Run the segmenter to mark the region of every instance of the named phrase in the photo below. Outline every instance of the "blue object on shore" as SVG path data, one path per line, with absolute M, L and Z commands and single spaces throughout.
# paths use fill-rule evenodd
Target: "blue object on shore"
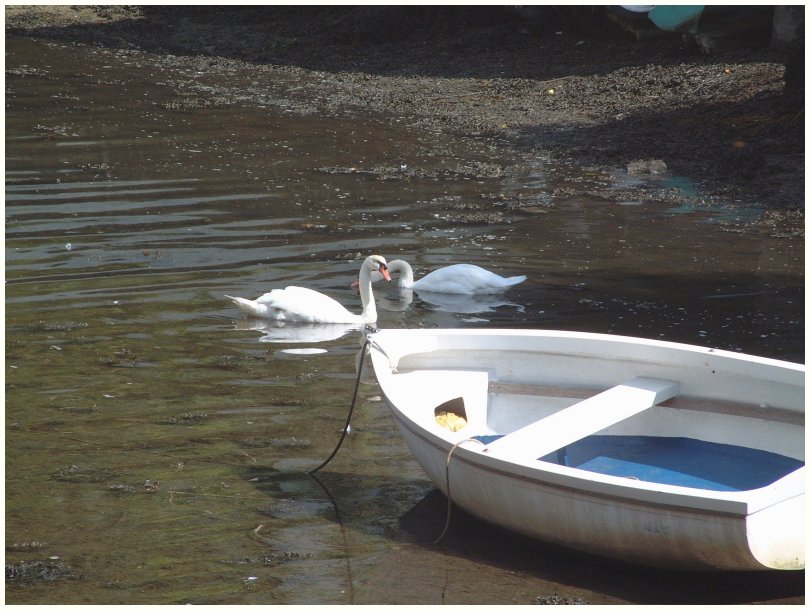
M 704 5 L 674 5 L 670 6 L 656 6 L 649 11 L 648 16 L 651 21 L 660 29 L 670 31 L 688 33 L 697 33 L 700 20 L 705 7 Z

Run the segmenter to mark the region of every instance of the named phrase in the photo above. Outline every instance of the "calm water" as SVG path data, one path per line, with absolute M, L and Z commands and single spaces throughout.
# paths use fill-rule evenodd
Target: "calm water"
M 528 274 L 529 280 L 498 299 L 401 301 L 390 286 L 376 286 L 380 326 L 557 328 L 640 335 L 804 362 L 804 251 L 802 242 L 726 233 L 722 223 L 741 214 L 728 208 L 661 203 L 656 192 L 698 188 L 681 180 L 649 185 L 649 200 L 618 203 L 558 193 L 613 183 L 615 176 L 543 164 L 524 178 L 472 178 L 468 167 L 508 166 L 515 161 L 478 143 L 407 129 L 395 118 L 348 120 L 296 115 L 277 106 L 233 103 L 180 109 L 172 82 L 197 83 L 199 76 L 182 67 L 162 68 L 138 54 L 6 39 L 6 254 L 5 281 L 6 463 L 6 601 L 10 603 L 533 603 L 536 599 L 606 603 L 725 603 L 780 600 L 803 603 L 803 576 L 784 574 L 695 576 L 685 588 L 681 576 L 649 571 L 514 540 L 459 513 L 441 545 L 431 543 L 444 525 L 445 505 L 402 444 L 374 383 L 362 384 L 350 434 L 337 456 L 315 479 L 305 473 L 328 457 L 339 438 L 354 387 L 359 331 L 311 337 L 246 323 L 223 295 L 254 296 L 293 283 L 320 289 L 359 313 L 359 299 L 349 286 L 367 253 L 410 260 L 418 276 L 443 264 L 470 261 L 505 275 Z M 527 212 L 507 204 L 520 199 L 540 203 Z

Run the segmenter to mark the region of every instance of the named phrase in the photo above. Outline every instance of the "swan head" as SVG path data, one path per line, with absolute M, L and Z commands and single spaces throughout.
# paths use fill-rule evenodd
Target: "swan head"
M 379 255 L 372 255 L 368 257 L 364 263 L 365 266 L 368 266 L 370 271 L 375 271 L 381 274 L 385 280 L 390 281 L 391 279 L 388 269 L 388 265 L 385 258 Z
M 379 255 L 372 255 L 366 258 L 361 269 L 361 276 L 360 280 L 357 279 L 352 282 L 352 287 L 356 288 L 360 285 L 363 275 L 368 275 L 372 282 L 382 278 L 391 282 L 391 277 L 389 271 L 389 266 L 385 258 Z
M 384 258 L 380 256 L 370 256 L 367 260 L 376 258 L 381 259 L 385 267 L 385 273 L 381 270 L 372 268 L 370 274 L 371 282 L 375 283 L 384 279 L 388 281 L 392 281 L 391 273 L 401 273 L 401 277 L 412 282 L 413 278 L 413 273 L 411 267 L 406 261 L 397 259 L 386 263 Z M 352 288 L 358 288 L 360 281 L 356 278 L 351 284 Z
M 402 288 L 409 288 L 413 283 L 413 270 L 409 263 L 403 260 L 397 259 L 388 262 L 387 269 L 390 274 L 399 273 L 399 286 Z M 372 272 L 371 277 L 372 283 L 377 282 L 383 279 L 390 279 L 377 272 Z

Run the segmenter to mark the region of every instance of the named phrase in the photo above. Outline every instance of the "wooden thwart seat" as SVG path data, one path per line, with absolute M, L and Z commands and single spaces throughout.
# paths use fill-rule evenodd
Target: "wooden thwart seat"
M 674 381 L 644 377 L 638 377 L 623 384 L 616 386 L 512 432 L 488 444 L 484 450 L 487 454 L 512 461 L 519 460 L 534 460 L 641 412 L 678 394 L 680 385 Z

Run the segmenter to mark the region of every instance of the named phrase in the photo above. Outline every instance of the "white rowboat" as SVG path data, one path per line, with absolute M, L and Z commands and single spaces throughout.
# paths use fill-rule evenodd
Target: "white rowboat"
M 804 568 L 804 381 L 805 365 L 681 344 L 591 333 L 520 330 L 380 330 L 369 337 L 369 353 L 378 383 L 413 456 L 438 488 L 464 510 L 486 521 L 545 542 L 641 564 L 682 570 L 799 570 Z

